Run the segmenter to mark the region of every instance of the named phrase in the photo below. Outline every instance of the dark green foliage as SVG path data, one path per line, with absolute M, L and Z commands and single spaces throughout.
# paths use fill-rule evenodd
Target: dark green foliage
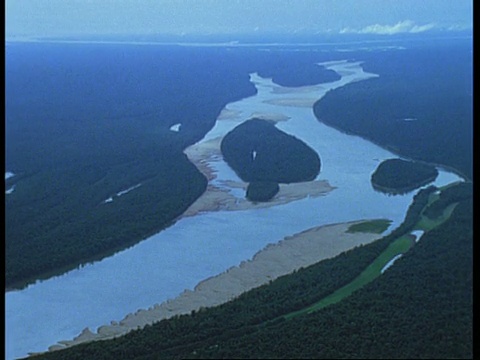
M 5 199 L 6 247 L 6 287 L 20 287 L 29 281 L 57 274 L 83 263 L 104 257 L 134 244 L 171 224 L 205 190 L 207 181 L 182 153 L 185 147 L 201 139 L 214 124 L 219 113 L 226 104 L 254 94 L 256 89 L 248 80 L 248 72 L 242 67 L 235 69 L 231 65 L 217 66 L 199 50 L 171 47 L 101 46 L 97 45 L 23 44 L 9 44 L 6 68 L 6 169 L 17 174 L 6 182 L 7 187 L 15 185 L 15 191 Z M 141 183 L 140 187 L 122 196 L 114 194 Z M 192 52 L 198 54 L 194 58 L 202 71 L 191 66 Z M 179 133 L 168 129 L 175 123 L 182 123 Z M 106 204 L 102 202 L 112 196 L 114 201 Z
M 260 202 L 269 200 L 277 194 L 279 190 L 279 185 L 275 182 L 257 181 L 249 183 L 246 194 L 247 199 Z
M 288 59 L 282 58 L 277 60 L 278 64 L 269 64 L 268 68 L 260 70 L 259 75 L 263 77 L 270 78 L 276 83 L 282 86 L 290 87 L 294 87 L 310 85 L 314 85 L 326 82 L 332 82 L 340 79 L 340 76 L 332 70 L 328 70 L 303 58 L 304 59 Z M 296 69 L 293 72 L 292 69 Z
M 355 311 L 350 314 L 348 306 L 339 307 L 343 302 L 307 316 L 300 316 L 286 322 L 278 317 L 303 308 L 318 301 L 351 281 L 377 257 L 381 254 L 392 240 L 410 230 L 420 217 L 420 212 L 425 206 L 434 187 L 419 191 L 409 209 L 407 217 L 400 227 L 391 234 L 370 244 L 359 247 L 277 279 L 266 285 L 259 287 L 241 295 L 237 299 L 219 306 L 161 321 L 140 331 L 134 331 L 115 340 L 95 342 L 40 356 L 39 359 L 147 359 L 212 357 L 217 358 L 251 358 L 346 357 L 355 349 L 373 356 L 375 349 L 367 345 L 376 342 L 366 323 L 379 318 L 379 327 L 394 337 L 384 340 L 384 344 L 379 343 L 379 355 L 388 350 L 389 342 L 400 347 L 400 351 L 408 352 L 400 335 L 409 332 L 408 323 L 416 320 L 409 318 L 402 324 L 403 328 L 395 329 L 384 317 L 393 314 L 401 318 L 408 301 L 398 302 L 397 297 L 404 292 L 415 301 L 425 300 L 415 287 L 410 293 L 412 279 L 418 279 L 419 286 L 423 287 L 422 275 L 402 278 L 400 282 L 394 278 L 388 282 L 393 289 L 381 290 L 377 293 L 365 292 L 366 302 L 356 302 L 356 295 L 346 299 L 352 303 Z M 435 344 L 430 342 L 423 351 L 427 354 Z M 371 302 L 380 308 L 373 314 Z M 468 311 L 461 323 L 468 321 Z M 464 348 L 468 348 L 468 341 L 463 340 Z
M 248 182 L 259 181 L 282 183 L 288 183 L 313 180 L 318 174 L 320 170 L 320 159 L 317 153 L 300 140 L 277 129 L 274 124 L 265 120 L 257 119 L 251 119 L 238 126 L 224 137 L 221 144 L 221 150 L 225 160 L 243 180 Z
M 147 355 L 155 351 L 171 351 L 177 348 L 184 349 L 199 341 L 207 343 L 223 338 L 240 336 L 256 330 L 256 326 L 286 313 L 300 309 L 320 299 L 349 282 L 380 254 L 388 244 L 389 240 L 383 239 L 346 252 L 336 257 L 299 270 L 292 275 L 280 277 L 269 284 L 259 287 L 241 295 L 235 300 L 216 307 L 161 321 L 140 331 L 135 331 L 116 340 L 96 342 L 78 346 L 63 351 L 50 353 L 38 358 L 53 359 L 102 358 L 101 353 L 107 359 L 125 354 L 123 358 Z M 282 323 L 281 319 L 276 321 L 271 326 Z
M 473 95 L 473 73 L 472 47 L 471 40 L 417 47 L 411 46 L 406 50 L 386 52 L 380 56 L 377 52 L 361 54 L 365 71 L 379 74 L 379 77 L 349 84 L 329 92 L 314 105 L 314 113 L 319 120 L 346 133 L 358 135 L 374 142 L 404 157 L 449 166 L 471 179 L 473 174 Z
M 6 243 L 6 268 L 5 273 L 7 286 L 40 274 L 47 274 L 54 269 L 66 269 L 75 266 L 81 262 L 100 258 L 116 250 L 129 246 L 169 224 L 185 211 L 188 206 L 205 191 L 207 180 L 181 153 L 147 161 L 115 166 L 104 172 L 100 169 L 95 176 L 84 169 L 66 171 L 62 168 L 36 174 L 18 181 L 14 195 L 6 197 L 6 234 L 8 239 L 17 239 Z M 102 202 L 114 193 L 139 183 L 143 185 L 124 195 L 115 197 L 112 203 Z M 39 204 L 35 207 L 31 205 L 33 200 Z
M 371 176 L 371 181 L 374 188 L 380 191 L 392 194 L 399 194 L 406 193 L 419 187 L 434 181 L 438 175 L 438 171 L 434 166 L 413 161 L 408 161 L 400 159 L 389 159 L 382 162 Z
M 351 225 L 347 231 L 347 232 L 352 233 L 360 232 L 371 233 L 376 233 L 380 234 L 387 230 L 390 225 L 392 221 L 387 219 L 380 219 L 376 220 L 366 221 Z
M 442 190 L 440 194 L 440 198 L 434 202 L 424 211 L 424 215 L 431 219 L 435 219 L 442 214 L 444 209 L 449 205 L 456 202 L 461 201 L 472 198 L 473 194 L 473 184 L 470 182 L 461 182 Z
M 198 141 L 214 126 L 215 120 L 225 104 L 255 94 L 256 89 L 249 79 L 249 73 L 257 72 L 270 76 L 287 86 L 305 85 L 338 79 L 337 73 L 312 64 L 319 61 L 318 54 L 268 53 L 246 48 L 151 46 L 36 43 L 8 43 L 5 74 L 6 104 L 6 170 L 14 172 L 16 176 L 6 181 L 8 188 L 15 185 L 14 194 L 6 196 L 6 242 L 7 252 L 6 287 L 20 286 L 41 276 L 49 276 L 131 245 L 167 226 L 205 189 L 205 180 L 193 167 L 188 165 L 182 152 L 185 147 Z M 101 201 L 138 183 L 142 186 L 102 208 Z M 168 128 L 181 122 L 181 130 L 175 133 Z M 305 69 L 292 75 L 292 69 Z

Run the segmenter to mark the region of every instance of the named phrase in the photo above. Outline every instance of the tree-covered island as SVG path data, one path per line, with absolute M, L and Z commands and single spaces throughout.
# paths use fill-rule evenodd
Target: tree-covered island
M 247 189 L 246 197 L 252 201 L 269 201 L 279 190 L 278 183 L 288 183 L 314 180 L 320 170 L 320 158 L 316 152 L 303 142 L 295 137 L 287 134 L 275 127 L 274 123 L 260 119 L 254 118 L 244 122 L 228 133 L 221 142 L 221 149 L 224 159 L 243 181 L 250 183 Z
M 371 182 L 373 187 L 379 191 L 391 194 L 403 194 L 434 181 L 438 175 L 438 171 L 434 166 L 413 161 L 408 161 L 400 159 L 387 159 L 380 164 L 371 176 Z

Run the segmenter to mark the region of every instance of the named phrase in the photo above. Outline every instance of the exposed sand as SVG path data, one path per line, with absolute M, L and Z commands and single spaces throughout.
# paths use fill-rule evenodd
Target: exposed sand
M 274 105 L 286 106 L 301 107 L 306 107 L 311 108 L 314 104 L 314 103 L 318 101 L 318 98 L 292 98 L 290 99 L 274 99 L 263 101 L 266 103 Z
M 235 266 L 220 274 L 200 282 L 193 291 L 187 290 L 174 299 L 158 304 L 146 310 L 142 309 L 127 315 L 123 320 L 99 327 L 98 332 L 94 333 L 87 328 L 78 336 L 70 341 L 60 341 L 58 345 L 50 346 L 49 351 L 56 350 L 86 342 L 96 340 L 109 339 L 126 333 L 134 329 L 142 328 L 146 325 L 181 314 L 188 314 L 193 310 L 222 304 L 239 296 L 244 292 L 262 285 L 281 276 L 288 274 L 302 267 L 306 267 L 325 259 L 330 258 L 362 244 L 369 243 L 382 236 L 377 234 L 367 233 L 350 233 L 346 232 L 351 225 L 362 221 L 343 223 L 316 227 L 285 238 L 276 244 L 270 244 L 260 251 L 250 260 L 242 262 L 239 266 Z
M 218 161 L 221 157 L 220 145 L 222 138 L 218 137 L 207 141 L 198 143 L 187 148 L 185 153 L 191 162 L 207 177 L 209 184 L 206 190 L 181 216 L 186 217 L 195 215 L 201 212 L 223 210 L 232 211 L 263 208 L 286 203 L 308 197 L 318 197 L 326 194 L 334 189 L 326 180 L 320 180 L 287 184 L 279 184 L 280 189 L 274 198 L 267 202 L 256 203 L 248 201 L 246 198 L 240 198 L 236 197 L 230 193 L 230 189 L 241 189 L 246 190 L 248 184 L 244 182 L 230 181 L 220 181 L 222 187 L 213 185 L 211 181 L 217 177 L 210 162 L 214 161 Z
M 228 108 L 228 104 L 220 113 L 216 120 L 219 121 L 229 119 L 234 119 L 240 116 L 241 112 L 236 110 L 232 110 Z
M 266 120 L 274 121 L 275 122 L 286 121 L 290 119 L 290 117 L 280 113 L 270 113 L 258 112 L 254 112 L 250 114 L 249 118 L 258 118 Z M 228 120 L 232 120 L 236 119 L 240 117 L 242 113 L 241 111 L 229 109 L 227 105 L 221 112 L 216 121 Z M 279 92 L 275 87 L 272 92 Z
M 251 114 L 250 118 L 257 118 L 265 120 L 267 120 L 275 122 L 286 121 L 290 119 L 290 117 L 283 114 L 277 113 L 269 113 L 255 112 Z
M 308 93 L 313 93 L 318 92 L 323 88 L 328 88 L 319 84 L 317 85 L 306 86 L 294 87 L 277 87 L 273 88 L 272 92 L 276 94 L 287 94 Z

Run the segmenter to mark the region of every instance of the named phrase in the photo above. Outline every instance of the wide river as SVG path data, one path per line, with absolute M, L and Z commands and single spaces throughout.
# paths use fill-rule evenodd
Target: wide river
M 321 158 L 321 171 L 316 180 L 326 180 L 335 189 L 320 196 L 310 196 L 274 206 L 261 208 L 252 206 L 246 209 L 233 211 L 222 209 L 201 212 L 178 220 L 175 224 L 138 244 L 101 261 L 86 265 L 57 277 L 35 283 L 22 290 L 6 292 L 6 360 L 24 356 L 31 352 L 40 352 L 62 340 L 71 340 L 87 327 L 94 332 L 100 326 L 121 320 L 126 314 L 176 297 L 186 289 L 193 289 L 200 281 L 220 273 L 249 259 L 269 244 L 278 242 L 286 237 L 316 226 L 362 219 L 385 218 L 393 221 L 389 231 L 400 224 L 415 192 L 400 196 L 390 196 L 374 191 L 370 183 L 370 176 L 382 160 L 397 156 L 359 137 L 344 134 L 319 122 L 313 114 L 312 105 L 328 91 L 354 81 L 365 81 L 377 75 L 364 73 L 361 64 L 337 61 L 322 64 L 342 75 L 341 79 L 332 83 L 296 88 L 284 88 L 251 73 L 251 80 L 258 89 L 259 94 L 228 105 L 214 127 L 196 147 L 223 136 L 236 125 L 254 116 L 276 119 L 278 128 L 300 139 L 317 151 Z M 239 181 L 234 172 L 225 164 L 220 156 L 209 156 L 203 160 L 214 172 L 215 179 L 210 180 L 210 185 L 222 188 L 240 200 L 243 196 L 243 190 L 230 188 L 227 181 Z M 439 169 L 440 175 L 434 183 L 439 186 L 463 179 L 450 172 Z M 409 114 L 399 114 L 399 117 L 410 118 Z

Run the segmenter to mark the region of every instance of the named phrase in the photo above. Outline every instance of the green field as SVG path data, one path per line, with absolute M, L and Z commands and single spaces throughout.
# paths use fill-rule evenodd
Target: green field
M 289 319 L 306 313 L 310 313 L 340 301 L 365 285 L 369 283 L 379 276 L 383 267 L 393 258 L 398 255 L 407 252 L 414 244 L 414 240 L 411 235 L 404 235 L 391 243 L 384 252 L 381 253 L 374 262 L 369 265 L 360 275 L 351 282 L 335 291 L 335 292 L 316 303 L 301 310 L 285 315 L 285 319 Z
M 294 317 L 321 309 L 332 304 L 336 303 L 349 296 L 355 291 L 361 288 L 372 281 L 380 275 L 383 267 L 392 259 L 397 255 L 406 253 L 415 243 L 415 238 L 408 233 L 397 238 L 357 277 L 349 283 L 335 291 L 321 300 L 303 309 L 282 316 L 286 319 L 290 319 Z M 454 203 L 447 206 L 443 211 L 442 215 L 433 220 L 422 214 L 424 210 L 431 204 L 440 198 L 439 194 L 432 193 L 429 197 L 429 201 L 422 211 L 420 218 L 414 227 L 415 230 L 420 230 L 429 231 L 435 228 L 447 220 L 450 216 L 458 203 Z M 384 219 L 367 221 L 352 225 L 347 232 L 370 232 L 381 233 L 387 229 L 391 221 Z
M 415 227 L 416 230 L 421 230 L 428 231 L 436 227 L 448 219 L 451 215 L 458 203 L 454 203 L 449 205 L 444 209 L 444 210 L 442 215 L 435 219 L 431 219 L 426 216 L 422 214 L 421 218 Z
M 366 221 L 351 225 L 347 231 L 349 233 L 363 232 L 364 233 L 375 233 L 380 234 L 387 230 L 390 225 L 392 221 L 387 219 L 378 219 L 374 220 Z

